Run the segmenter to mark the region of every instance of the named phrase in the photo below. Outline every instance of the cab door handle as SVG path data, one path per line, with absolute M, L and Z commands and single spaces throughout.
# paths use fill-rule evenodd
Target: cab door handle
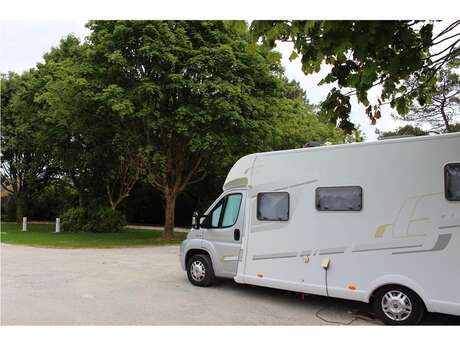
M 234 234 L 234 239 L 235 241 L 239 241 L 240 239 L 240 230 L 238 229 L 234 229 L 234 233 L 233 236 Z

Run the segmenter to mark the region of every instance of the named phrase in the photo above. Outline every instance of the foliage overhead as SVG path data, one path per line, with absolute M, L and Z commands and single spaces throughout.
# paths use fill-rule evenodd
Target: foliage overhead
M 441 69 L 437 72 L 436 79 L 435 90 L 430 103 L 424 105 L 416 104 L 410 106 L 408 114 L 404 115 L 393 115 L 398 120 L 413 122 L 418 125 L 422 125 L 426 124 L 430 126 L 430 132 L 439 133 L 454 132 L 458 126 L 460 118 L 460 77 L 458 73 L 458 68 L 460 59 L 456 59 L 447 67 Z M 412 80 L 408 80 L 407 85 L 410 87 Z
M 26 149 L 37 153 L 36 163 L 45 162 L 46 168 L 54 166 L 53 177 L 68 183 L 79 195 L 79 208 L 70 210 L 64 218 L 77 229 L 82 223 L 88 223 L 92 231 L 89 219 L 107 219 L 128 196 L 138 180 L 147 182 L 163 194 L 165 202 L 166 235 L 172 236 L 176 198 L 190 186 L 205 180 L 221 185 L 222 177 L 239 157 L 249 153 L 302 147 L 308 141 L 340 143 L 359 139 L 359 130 L 351 137 L 319 116 L 316 107 L 308 103 L 305 92 L 298 83 L 286 79 L 278 54 L 268 47 L 253 45 L 246 23 L 241 21 L 90 21 L 87 25 L 92 32 L 84 43 L 71 35 L 61 40 L 60 45 L 45 54 L 44 61 L 31 71 L 32 79 L 26 74 L 9 79 L 2 77 L 2 101 L 14 121 L 20 121 L 26 115 L 32 129 L 28 132 L 34 140 L 23 140 L 13 122 L 2 134 L 2 141 L 21 140 Z M 26 111 L 13 110 L 21 107 L 27 107 Z M 37 147 L 46 149 L 43 153 Z
M 271 150 L 276 147 L 283 147 L 280 139 L 289 137 L 283 124 L 308 121 L 310 126 L 322 128 L 323 133 L 315 136 L 323 138 L 332 135 L 335 142 L 340 139 L 332 127 L 323 125 L 313 116 L 306 117 L 308 112 L 303 94 L 283 78 L 283 71 L 278 54 L 266 47 L 257 47 L 251 44 L 248 31 L 243 22 L 201 21 L 92 21 L 88 25 L 92 32 L 89 40 L 92 50 L 91 57 L 97 65 L 101 80 L 105 81 L 104 90 L 105 102 L 111 107 L 111 111 L 122 117 L 137 117 L 145 124 L 142 134 L 146 141 L 144 155 L 148 181 L 164 194 L 166 205 L 166 228 L 171 234 L 174 218 L 174 211 L 177 195 L 183 192 L 188 185 L 200 181 L 214 165 L 227 166 L 239 156 L 256 151 Z M 300 139 L 298 133 L 291 141 Z M 309 133 L 303 132 L 303 139 Z
M 401 114 L 406 114 L 415 99 L 422 106 L 429 103 L 436 90 L 436 72 L 459 55 L 459 33 L 452 34 L 460 21 L 455 21 L 438 34 L 433 34 L 433 21 L 308 21 L 287 20 L 283 21 L 255 21 L 250 25 L 254 40 L 273 48 L 278 40 L 293 42 L 293 49 L 290 59 L 301 58 L 303 73 L 308 74 L 318 72 L 323 64 L 329 65 L 332 69 L 319 84 L 332 83 L 334 86 L 321 106 L 322 111 L 332 123 L 349 132 L 354 128 L 349 119 L 351 109 L 350 96 L 355 95 L 360 103 L 366 107 L 366 113 L 373 125 L 381 116 L 380 106 L 387 102 Z M 378 84 L 382 90 L 376 102 L 371 103 L 367 92 Z M 411 78 L 416 81 L 410 89 L 402 82 Z M 438 52 L 432 53 L 439 45 L 443 47 Z

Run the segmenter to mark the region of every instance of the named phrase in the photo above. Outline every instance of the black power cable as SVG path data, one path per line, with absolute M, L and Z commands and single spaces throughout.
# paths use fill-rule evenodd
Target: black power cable
M 328 309 L 328 307 L 322 307 L 324 308 L 320 308 L 315 314 L 316 317 L 321 320 L 327 323 L 333 324 L 344 325 L 349 325 L 351 324 L 358 319 L 356 316 L 352 318 L 349 322 L 344 322 L 329 320 L 326 319 L 321 316 L 320 315 L 321 312 Z
M 319 319 L 325 322 L 330 324 L 345 325 L 350 325 L 357 320 L 362 320 L 370 323 L 377 324 L 381 324 L 381 323 L 362 317 L 355 315 L 353 317 L 350 321 L 346 322 L 337 321 L 329 320 L 321 316 L 320 315 L 321 312 L 326 310 L 329 308 L 327 307 L 323 307 L 316 311 L 315 316 Z M 329 297 L 328 286 L 328 271 L 329 265 L 326 266 L 328 267 L 323 267 L 325 271 L 325 280 L 326 296 Z

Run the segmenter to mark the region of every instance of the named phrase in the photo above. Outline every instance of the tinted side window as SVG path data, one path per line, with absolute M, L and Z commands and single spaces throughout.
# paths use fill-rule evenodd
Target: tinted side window
M 231 194 L 227 195 L 220 200 L 209 214 L 210 219 L 209 222 L 209 226 L 213 228 L 223 228 L 232 226 L 236 223 L 238 216 L 242 199 L 242 194 L 238 193 L 239 194 Z
M 450 163 L 445 166 L 445 198 L 450 201 L 460 201 L 460 163 Z
M 227 197 L 223 218 L 221 227 L 226 227 L 233 226 L 236 222 L 239 212 L 242 196 L 241 194 L 232 194 Z
M 268 192 L 266 193 L 259 193 L 257 197 L 257 219 L 263 221 L 287 221 L 289 218 L 289 194 L 286 192 Z
M 219 203 L 214 209 L 211 214 L 211 226 L 214 227 L 218 227 L 219 225 L 220 216 L 222 212 L 223 204 L 223 200 L 219 202 Z
M 339 187 L 318 187 L 316 190 L 316 206 L 317 210 L 322 211 L 360 211 L 362 208 L 362 188 L 358 186 L 343 186 Z

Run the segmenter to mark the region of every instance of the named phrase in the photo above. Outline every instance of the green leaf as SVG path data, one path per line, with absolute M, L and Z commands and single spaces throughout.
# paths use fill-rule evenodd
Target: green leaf
M 297 52 L 296 52 L 293 50 L 290 55 L 289 58 L 290 62 L 291 61 L 295 60 L 298 56 Z

